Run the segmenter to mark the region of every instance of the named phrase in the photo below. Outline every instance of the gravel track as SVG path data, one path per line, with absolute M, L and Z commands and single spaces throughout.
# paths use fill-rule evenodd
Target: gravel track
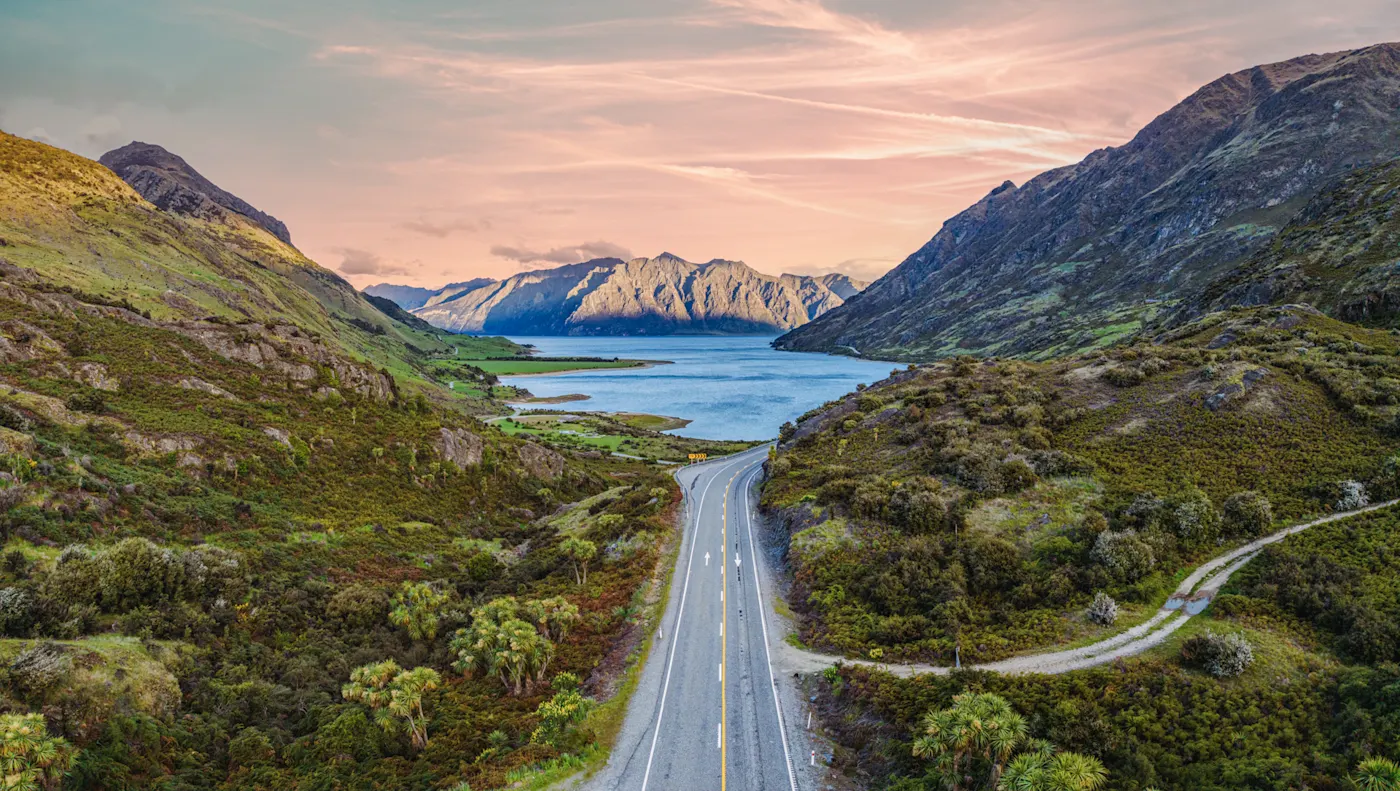
M 1058 674 L 1109 663 L 1118 659 L 1142 653 L 1161 644 L 1192 617 L 1204 610 L 1234 573 L 1246 565 L 1266 546 L 1315 526 L 1394 506 L 1400 498 L 1353 510 L 1330 515 L 1283 529 L 1222 554 L 1202 564 L 1183 580 L 1166 604 L 1147 621 L 1090 645 L 1072 649 L 1032 654 L 966 667 L 1009 674 Z M 782 632 L 772 635 L 775 670 L 791 673 L 816 673 L 838 662 L 878 668 L 902 677 L 924 674 L 948 674 L 953 668 L 923 663 L 885 663 L 806 651 L 793 646 L 785 637 L 794 629 L 789 621 L 776 617 L 774 629 Z

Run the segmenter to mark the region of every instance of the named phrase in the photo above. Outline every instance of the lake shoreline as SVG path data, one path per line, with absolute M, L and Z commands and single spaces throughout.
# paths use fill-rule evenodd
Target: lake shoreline
M 495 375 L 500 379 L 523 377 L 552 377 L 585 372 L 610 371 L 630 371 L 646 369 L 662 365 L 673 365 L 674 361 L 664 360 L 622 360 L 637 363 L 633 365 L 619 366 L 605 366 L 583 367 L 536 373 L 523 372 L 517 373 L 501 373 Z
M 502 384 L 529 392 L 530 398 L 506 399 L 509 404 L 527 409 L 545 407 L 569 412 L 584 405 L 572 403 L 587 395 L 587 411 L 672 416 L 690 423 L 676 429 L 657 423 L 654 428 L 694 438 L 721 441 L 751 441 L 756 437 L 776 437 L 781 425 L 816 407 L 888 376 L 891 364 L 835 355 L 782 352 L 771 348 L 771 338 L 761 336 L 582 337 L 547 336 L 511 338 L 514 342 L 531 345 L 539 356 L 595 358 L 648 361 L 646 366 L 560 371 L 542 375 L 501 377 Z

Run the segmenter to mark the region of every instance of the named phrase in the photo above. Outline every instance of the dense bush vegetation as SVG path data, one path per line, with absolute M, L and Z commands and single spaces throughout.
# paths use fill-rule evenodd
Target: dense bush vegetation
M 1343 325 L 1303 308 L 1270 308 L 1211 316 L 1155 343 L 1110 350 L 1096 356 L 1042 363 L 964 359 L 895 372 L 888 380 L 816 410 L 790 429 L 770 467 L 762 503 L 789 531 L 794 606 L 803 616 L 800 637 L 809 644 L 862 657 L 875 648 L 892 657 L 976 661 L 1087 636 L 1103 624 L 1081 616 L 1098 593 L 1112 598 L 1136 621 L 1165 600 L 1179 571 L 1285 523 L 1400 495 L 1395 420 L 1400 399 L 1400 361 L 1392 334 Z
M 1062 675 L 1010 677 L 976 671 L 903 679 L 861 668 L 832 669 L 821 684 L 827 725 L 837 742 L 837 764 L 874 788 L 927 789 L 945 788 L 920 755 L 931 715 L 956 706 L 960 696 L 996 694 L 1010 705 L 1001 715 L 1062 748 L 1090 755 L 1103 763 L 1114 789 L 1311 789 L 1337 791 L 1355 788 L 1354 777 L 1382 782 L 1400 751 L 1400 650 L 1395 633 L 1400 604 L 1400 508 L 1388 508 L 1319 525 L 1270 545 L 1238 573 L 1203 618 L 1210 624 L 1147 656 Z
M 497 787 L 531 767 L 611 738 L 585 717 L 593 702 L 616 692 L 628 652 L 641 642 L 646 599 L 670 532 L 677 493 L 671 477 L 644 464 L 561 455 L 491 430 L 471 417 L 396 389 L 381 400 L 342 386 L 333 367 L 306 360 L 265 368 L 219 355 L 181 330 L 105 313 L 41 311 L 28 302 L 0 303 L 0 523 L 6 537 L 0 582 L 0 714 L 40 713 L 60 745 L 55 761 L 72 759 L 67 788 L 358 788 Z M 519 601 L 514 620 L 542 649 L 504 695 L 495 658 L 488 673 L 463 675 L 453 636 L 483 627 L 480 609 Z
M 846 667 L 829 675 L 822 697 L 828 731 L 837 741 L 835 764 L 863 787 L 934 791 L 945 788 L 913 750 L 926 731 L 925 715 L 953 707 L 957 695 L 986 692 L 1004 698 L 1032 735 L 1052 740 L 1057 747 L 1092 757 L 1104 765 L 1114 789 L 1141 791 L 1151 788 L 1220 791 L 1227 789 L 1349 791 L 1351 769 L 1373 756 L 1400 756 L 1400 673 L 1394 665 L 1340 669 L 1326 662 L 1307 658 L 1295 667 L 1275 667 L 1228 682 L 1184 670 L 1170 660 L 1143 660 L 1060 676 L 1011 677 L 975 672 L 901 679 L 867 669 Z
M 1242 569 L 1215 607 L 1220 613 L 1245 619 L 1288 623 L 1303 634 L 1315 635 L 1337 652 L 1352 661 L 1371 663 L 1400 662 L 1400 509 L 1391 508 L 1316 527 L 1266 548 L 1250 565 Z

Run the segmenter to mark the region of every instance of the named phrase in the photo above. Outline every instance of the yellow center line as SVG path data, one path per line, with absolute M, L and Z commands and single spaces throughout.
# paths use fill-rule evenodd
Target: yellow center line
M 726 486 L 722 510 L 722 550 L 719 558 L 722 575 L 721 674 L 721 721 L 720 726 L 721 738 L 721 791 L 727 791 L 727 736 L 726 732 L 727 712 L 727 668 L 725 667 L 727 659 L 727 607 L 728 603 L 727 590 L 727 517 L 730 487 L 734 478 Z

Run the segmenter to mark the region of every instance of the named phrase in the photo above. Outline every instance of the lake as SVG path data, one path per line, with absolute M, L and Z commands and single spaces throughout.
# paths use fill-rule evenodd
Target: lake
M 578 393 L 589 395 L 590 400 L 545 407 L 559 411 L 641 412 L 690 419 L 692 424 L 673 433 L 708 439 L 763 439 L 776 437 L 780 426 L 825 402 L 886 377 L 898 364 L 821 354 L 774 351 L 769 345 L 775 336 L 672 336 L 662 337 L 511 337 L 516 342 L 535 345 L 540 355 L 669 360 L 674 364 L 640 369 L 603 369 L 554 375 L 502 377 L 503 383 L 528 389 L 534 396 L 547 397 Z

